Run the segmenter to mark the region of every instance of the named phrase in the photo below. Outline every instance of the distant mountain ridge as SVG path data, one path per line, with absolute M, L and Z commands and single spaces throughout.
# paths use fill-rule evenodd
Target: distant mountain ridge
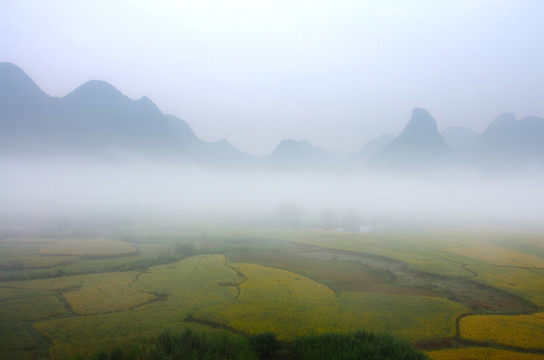
M 97 158 L 112 158 L 132 154 L 148 158 L 205 162 L 229 161 L 240 162 L 244 160 L 249 161 L 252 157 L 231 147 L 230 158 L 225 158 L 225 149 L 230 148 L 225 142 L 215 143 L 207 143 L 199 139 L 183 120 L 162 113 L 147 96 L 135 101 L 127 97 L 109 83 L 98 80 L 88 81 L 62 98 L 51 97 L 45 93 L 18 67 L 9 63 L 0 63 L 0 154 L 20 156 L 42 156 L 64 154 Z
M 533 116 L 526 117 L 518 121 L 512 113 L 503 113 L 495 119 L 479 137 L 475 141 L 471 149 L 474 160 L 479 164 L 484 164 L 495 169 L 502 169 L 506 170 L 511 169 L 529 167 L 544 167 L 544 119 Z
M 375 164 L 389 167 L 409 169 L 418 169 L 439 166 L 449 163 L 454 159 L 454 152 L 447 144 L 438 131 L 436 122 L 426 109 L 416 108 L 412 111 L 412 116 L 401 134 L 388 144 L 373 157 Z
M 171 115 L 165 115 L 147 96 L 133 101 L 109 83 L 98 80 L 87 81 L 62 98 L 49 96 L 20 68 L 10 63 L 0 63 L 0 156 L 39 157 L 66 155 L 102 159 L 135 156 L 157 160 L 189 162 L 223 167 L 235 166 L 280 169 L 325 169 L 329 171 L 344 171 L 347 165 L 356 168 L 367 167 L 413 171 L 441 169 L 450 166 L 512 170 L 530 167 L 544 169 L 544 119 L 532 116 L 518 120 L 510 113 L 500 114 L 481 135 L 467 128 L 455 127 L 439 132 L 436 122 L 427 110 L 415 107 L 406 126 L 398 136 L 386 134 L 369 142 L 358 151 L 347 155 L 331 152 L 313 145 L 306 141 L 283 140 L 270 155 L 259 157 L 244 153 L 225 140 L 214 143 L 202 142 L 185 121 Z

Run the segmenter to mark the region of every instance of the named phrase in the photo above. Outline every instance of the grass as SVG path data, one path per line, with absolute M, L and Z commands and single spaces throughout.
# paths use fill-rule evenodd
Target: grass
M 478 284 L 467 287 L 467 278 L 517 295 L 544 307 L 544 268 L 540 268 L 544 253 L 543 235 L 536 232 L 499 229 L 445 229 L 422 231 L 395 231 L 368 233 L 353 233 L 296 229 L 247 227 L 172 221 L 139 223 L 124 227 L 116 239 L 97 239 L 5 238 L 0 240 L 0 358 L 36 358 L 35 347 L 45 351 L 45 343 L 37 337 L 31 326 L 51 341 L 50 356 L 54 359 L 65 359 L 80 352 L 90 354 L 103 347 L 109 357 L 116 347 L 129 351 L 123 344 L 154 341 L 162 330 L 181 335 L 188 329 L 211 336 L 223 332 L 211 326 L 252 334 L 274 332 L 283 340 L 294 340 L 300 336 L 355 331 L 362 328 L 376 332 L 386 332 L 408 341 L 432 341 L 455 337 L 455 318 L 470 311 L 466 307 L 438 296 L 443 290 L 436 282 L 451 284 L 450 292 L 474 296 L 474 302 L 500 300 L 493 297 L 483 299 L 487 288 L 477 292 Z M 461 335 L 471 341 L 483 335 L 482 346 L 520 347 L 541 351 L 531 334 L 543 335 L 543 314 L 518 316 L 466 316 L 461 322 L 485 335 L 472 334 L 462 328 Z M 428 352 L 433 357 L 442 356 L 483 358 L 484 354 L 497 359 L 509 355 L 530 359 L 534 355 L 489 348 L 462 348 Z M 45 278 L 38 280 L 1 282 L 16 279 Z M 490 313 L 499 313 L 499 307 L 488 306 Z M 321 247 L 319 251 L 310 251 L 308 245 Z
M 414 340 L 453 336 L 455 329 L 455 318 L 461 314 L 469 311 L 466 307 L 442 298 L 430 297 L 397 296 L 349 292 L 342 294 L 338 299 L 331 289 L 301 275 L 282 270 L 247 264 L 232 264 L 236 269 L 247 277 L 247 281 L 240 285 L 241 293 L 235 301 L 202 309 L 194 314 L 195 318 L 219 323 L 249 333 L 276 332 L 281 340 L 288 340 L 297 336 L 335 331 L 346 331 L 364 328 L 374 331 L 390 331 L 393 335 Z
M 342 359 L 374 359 L 423 360 L 428 358 L 425 354 L 417 350 L 410 344 L 394 338 L 387 334 L 375 334 L 363 330 L 347 333 L 329 333 L 321 335 L 309 335 L 295 339 L 290 346 L 285 347 L 278 341 L 273 333 L 265 333 L 252 336 L 248 338 L 223 331 L 195 331 L 190 328 L 182 332 L 173 333 L 169 331 L 161 332 L 158 337 L 149 341 L 133 343 L 127 346 L 119 347 L 109 351 L 102 350 L 93 355 L 92 359 L 122 359 L 126 360 L 139 359 L 155 360 L 174 359 L 234 359 L 245 360 L 268 359 L 283 359 L 316 360 L 325 359 L 329 360 Z
M 82 281 L 81 287 L 77 290 L 65 292 L 63 295 L 75 313 L 83 315 L 129 310 L 137 306 L 151 301 L 157 298 L 155 295 L 139 291 L 130 287 L 132 283 L 136 280 L 138 273 L 134 272 L 120 272 L 116 273 L 108 273 L 93 275 L 81 275 Z
M 111 312 L 127 310 L 155 299 L 155 295 L 135 290 L 131 286 L 139 273 L 135 272 L 117 272 L 113 273 L 109 273 L 69 276 L 48 279 L 34 280 L 22 282 L 10 282 L 9 286 L 22 289 L 35 289 L 55 291 L 62 291 L 65 299 L 76 314 L 85 315 L 107 312 Z M 43 306 L 35 306 L 36 311 L 42 311 Z M 47 317 L 44 311 L 43 317 Z
M 544 360 L 544 355 L 542 354 L 522 353 L 509 350 L 480 347 L 470 347 L 468 348 L 457 348 L 440 350 L 428 351 L 427 354 L 432 360 L 510 360 L 514 359 L 519 360 Z
M 161 331 L 182 332 L 189 328 L 204 331 L 210 331 L 214 329 L 196 324 L 192 324 L 183 322 L 183 317 L 174 312 L 156 311 L 149 309 L 141 310 L 135 311 L 106 314 L 101 314 L 81 317 L 58 319 L 35 323 L 34 328 L 52 340 L 52 345 L 49 350 L 49 356 L 52 360 L 69 359 L 79 354 L 92 354 L 101 349 L 112 350 L 120 345 L 143 341 L 157 336 Z
M 318 335 L 309 335 L 296 339 L 293 343 L 293 348 L 297 359 L 304 360 L 355 360 L 359 359 L 376 360 L 388 359 L 411 360 L 428 359 L 424 353 L 418 351 L 409 343 L 394 338 L 388 334 L 377 334 L 361 330 L 348 333 L 329 333 Z
M 489 343 L 525 349 L 540 350 L 544 350 L 544 312 L 531 315 L 524 315 L 510 316 L 504 315 L 468 316 L 461 319 L 460 324 L 460 334 L 462 338 L 480 343 Z
M 114 256 L 131 254 L 135 252 L 135 247 L 130 243 L 123 241 L 100 238 L 72 238 L 70 239 L 63 239 L 56 242 L 43 248 L 39 253 L 43 255 L 65 255 L 88 256 Z
M 64 306 L 60 303 L 56 297 L 52 295 L 45 295 L 43 296 L 28 297 L 21 299 L 2 301 L 0 304 L 0 321 L 13 320 L 23 320 L 27 321 L 32 320 L 37 320 L 63 314 L 65 310 Z
M 467 267 L 477 273 L 477 275 L 474 280 L 489 286 L 498 288 L 514 294 L 533 302 L 539 306 L 544 308 L 544 270 L 540 269 L 513 268 L 507 267 L 483 266 L 471 266 Z
M 0 323 L 0 353 L 6 351 L 13 351 L 27 349 L 37 345 L 34 339 L 28 332 L 20 322 L 14 321 L 10 321 L 2 320 Z
M 205 303 L 228 301 L 238 294 L 234 284 L 241 282 L 242 280 L 236 272 L 225 265 L 225 257 L 222 255 L 208 254 L 210 255 L 197 255 L 175 263 L 171 264 L 156 266 L 152 267 L 149 272 L 143 273 L 133 285 L 133 288 L 146 292 L 159 294 L 169 296 L 174 301 L 201 303 L 204 301 L 203 296 L 206 296 Z
M 370 233 L 358 234 L 360 233 L 349 233 L 345 234 L 329 231 L 316 231 L 312 232 L 308 232 L 301 236 L 293 238 L 293 241 L 327 248 L 345 251 L 362 252 L 375 255 L 383 256 L 407 263 L 411 270 L 446 276 L 469 277 L 473 275 L 463 268 L 463 258 L 449 254 L 441 253 L 426 246 L 412 241 L 419 233 L 406 232 L 402 233 L 396 232 L 385 232 L 378 235 Z
M 230 301 L 238 294 L 234 284 L 243 280 L 234 270 L 226 266 L 224 255 L 198 255 L 170 264 L 151 267 L 147 273 L 142 273 L 132 285 L 132 289 L 145 293 L 154 293 L 161 296 L 157 300 L 127 311 L 56 319 L 34 323 L 34 327 L 53 342 L 50 354 L 54 358 L 64 358 L 76 353 L 78 349 L 86 349 L 91 352 L 100 347 L 106 347 L 144 337 L 154 336 L 161 330 L 181 331 L 190 327 L 205 329 L 207 327 L 185 322 L 194 312 L 204 307 Z M 53 280 L 60 282 L 61 278 Z
M 326 285 L 337 291 L 377 293 L 395 295 L 422 296 L 436 296 L 437 294 L 427 290 L 400 286 L 390 283 L 390 279 L 385 275 L 377 271 L 372 271 L 364 267 L 361 263 L 354 261 L 349 261 L 327 260 L 305 256 L 299 256 L 292 253 L 275 251 L 248 252 L 250 251 L 231 255 L 228 259 L 233 262 L 240 262 L 258 264 L 262 264 L 271 267 L 278 268 L 301 274 Z

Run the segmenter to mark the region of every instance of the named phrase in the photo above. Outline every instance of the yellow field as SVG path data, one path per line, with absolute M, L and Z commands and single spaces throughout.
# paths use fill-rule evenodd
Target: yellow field
M 544 270 L 538 269 L 533 270 L 531 269 L 505 267 L 485 266 L 467 266 L 467 268 L 472 270 L 478 274 L 474 279 L 475 281 L 510 292 L 533 302 L 539 306 L 544 306 Z
M 117 272 L 109 273 L 69 276 L 47 279 L 35 280 L 20 282 L 11 282 L 8 284 L 12 287 L 31 289 L 54 290 L 66 290 L 62 295 L 68 302 L 75 313 L 84 315 L 125 310 L 128 310 L 134 307 L 148 302 L 155 298 L 155 295 L 143 292 L 131 288 L 131 284 L 135 281 L 138 274 L 137 272 Z
M 141 274 L 132 285 L 133 289 L 145 293 L 155 293 L 163 296 L 163 298 L 143 305 L 128 311 L 58 319 L 38 322 L 33 327 L 52 340 L 51 358 L 65 358 L 79 351 L 115 345 L 125 341 L 153 336 L 166 329 L 181 330 L 189 327 L 196 328 L 198 324 L 189 324 L 184 321 L 193 313 L 203 307 L 227 302 L 233 299 L 237 293 L 235 286 L 229 284 L 240 283 L 243 279 L 235 271 L 225 265 L 224 255 L 199 255 L 171 264 L 152 267 L 148 272 Z
M 527 268 L 540 267 L 544 267 L 544 238 L 541 234 L 507 229 L 492 229 L 462 228 L 460 229 L 449 229 L 429 231 L 428 235 L 434 237 L 434 241 L 431 245 L 434 249 L 462 256 L 492 265 L 501 266 L 523 267 Z
M 156 336 L 163 331 L 169 330 L 173 332 L 180 332 L 188 328 L 199 329 L 208 329 L 197 324 L 183 322 L 185 315 L 183 311 L 176 312 L 171 309 L 158 309 L 154 306 L 157 302 L 129 311 L 107 314 L 102 314 L 79 317 L 58 319 L 35 323 L 34 328 L 52 340 L 52 345 L 49 352 L 50 359 L 68 359 L 78 353 L 89 354 L 102 349 L 112 349 L 120 344 L 143 340 Z
M 236 301 L 202 309 L 194 314 L 195 318 L 217 322 L 250 333 L 257 333 L 271 331 L 278 333 L 280 339 L 288 340 L 300 335 L 333 331 L 346 331 L 364 328 L 371 331 L 389 331 L 394 335 L 414 340 L 453 336 L 455 329 L 455 318 L 469 310 L 463 306 L 442 298 L 415 296 L 399 296 L 346 292 L 337 299 L 331 289 L 303 276 L 290 272 L 257 265 L 233 264 L 236 269 L 247 277 L 247 281 L 240 285 L 241 292 Z
M 398 231 L 358 234 L 341 234 L 329 231 L 321 231 L 307 232 L 293 237 L 294 241 L 340 250 L 359 251 L 383 256 L 406 262 L 413 270 L 449 276 L 459 276 L 470 277 L 471 273 L 463 269 L 463 265 L 483 265 L 488 264 L 500 266 L 507 266 L 531 268 L 544 268 L 544 237 L 541 233 L 517 230 L 503 229 L 471 228 L 446 229 L 419 231 Z
M 133 285 L 133 288 L 150 293 L 165 295 L 175 298 L 177 300 L 190 301 L 199 303 L 204 300 L 201 296 L 205 296 L 206 302 L 217 301 L 226 301 L 231 299 L 238 293 L 234 285 L 244 280 L 238 276 L 235 271 L 225 265 L 226 261 L 224 255 L 197 255 L 172 264 L 158 266 L 152 267 L 150 271 L 142 274 Z
M 447 276 L 470 277 L 471 273 L 463 268 L 464 258 L 457 255 L 436 251 L 429 247 L 424 242 L 420 243 L 421 239 L 427 240 L 425 232 L 397 232 L 374 234 L 370 233 L 340 234 L 336 232 L 322 231 L 308 232 L 301 236 L 295 237 L 291 240 L 302 243 L 319 246 L 326 248 L 347 251 L 364 252 L 406 262 L 412 270 Z M 468 261 L 469 264 L 476 261 Z
M 53 255 L 102 256 L 107 256 L 131 254 L 135 252 L 135 247 L 131 244 L 123 241 L 99 238 L 72 238 L 70 239 L 63 239 L 58 241 L 51 245 L 47 246 L 40 250 L 40 254 L 45 255 Z
M 12 241 L 0 240 L 0 265 L 6 266 L 14 262 L 18 263 L 22 268 L 31 268 L 55 266 L 68 262 L 75 258 L 68 256 L 40 256 L 39 252 L 43 249 L 45 245 L 52 243 L 51 239 L 47 239 L 39 242 L 40 238 L 22 238 L 21 242 Z
M 55 296 L 51 295 L 45 295 L 43 296 L 27 297 L 22 299 L 10 300 L 0 302 L 0 321 L 13 320 L 36 320 L 46 318 L 64 313 L 65 309 Z
M 9 300 L 24 299 L 24 298 L 40 296 L 48 295 L 50 293 L 44 291 L 27 289 L 15 288 L 10 287 L 13 282 L 9 282 L 7 283 L 0 283 L 0 303 L 4 301 Z
M 484 262 L 491 265 L 504 266 L 510 266 L 530 268 L 535 267 L 544 267 L 544 259 L 529 254 L 525 254 L 499 245 L 489 243 L 463 244 L 448 243 L 448 245 L 443 245 L 441 250 L 448 252 L 464 256 Z
M 107 312 L 111 312 L 127 310 L 148 302 L 156 298 L 155 295 L 142 292 L 134 289 L 129 286 L 136 280 L 138 273 L 134 272 L 118 272 L 83 276 L 81 288 L 73 291 L 65 292 L 63 295 L 74 311 L 78 314 L 86 315 Z
M 544 360 L 544 354 L 537 354 L 523 353 L 499 349 L 475 347 L 477 348 L 460 348 L 432 351 L 428 351 L 427 354 L 432 360 L 510 360 L 514 359 L 519 360 Z
M 42 237 L 7 237 L 0 239 L 0 242 L 3 243 L 24 244 L 25 243 L 37 243 L 44 244 L 53 243 L 59 240 L 58 238 Z
M 0 356 L 3 351 L 11 351 L 25 349 L 29 348 L 36 345 L 34 338 L 25 330 L 23 326 L 20 322 L 12 321 L 8 321 L 2 320 L 0 323 Z
M 467 307 L 441 297 L 434 286 L 437 278 L 409 272 L 395 262 L 372 256 L 360 257 L 360 252 L 402 261 L 413 271 L 467 278 L 520 296 L 544 307 L 544 237 L 537 232 L 500 229 L 470 228 L 360 233 L 277 228 L 273 229 L 229 226 L 220 224 L 178 223 L 174 221 L 124 224 L 117 233 L 120 239 L 131 238 L 131 242 L 109 239 L 0 238 L 0 266 L 4 279 L 19 279 L 75 273 L 87 273 L 82 275 L 55 277 L 38 280 L 0 282 L 0 358 L 26 359 L 47 348 L 30 326 L 51 341 L 50 356 L 54 359 L 66 359 L 79 352 L 90 354 L 100 348 L 112 348 L 122 343 L 155 336 L 163 330 L 181 331 L 189 327 L 213 331 L 205 321 L 251 334 L 274 331 L 282 341 L 306 334 L 363 329 L 376 332 L 390 332 L 393 336 L 413 341 L 441 340 L 455 336 L 455 319 L 471 312 Z M 520 316 L 472 315 L 461 318 L 461 337 L 482 346 L 428 351 L 432 359 L 544 359 L 544 313 Z M 474 294 L 474 303 L 489 301 L 493 308 L 493 292 L 488 296 L 489 289 L 482 287 L 482 299 L 474 289 L 475 285 L 455 278 L 451 290 Z M 176 245 L 188 243 L 198 252 L 223 250 L 226 255 L 214 254 L 198 255 L 164 265 L 148 266 L 169 261 L 182 254 L 176 253 Z M 524 348 L 543 353 L 537 355 L 505 350 L 499 347 Z M 352 251 L 356 253 L 345 254 L 327 249 Z M 301 244 L 320 246 L 318 250 Z M 124 269 L 132 271 L 99 272 Z
M 480 315 L 468 316 L 461 319 L 460 324 L 460 333 L 463 338 L 474 341 L 484 343 L 492 343 L 526 349 L 544 350 L 544 313 L 539 313 L 532 315 L 520 315 L 516 316 L 498 315 Z

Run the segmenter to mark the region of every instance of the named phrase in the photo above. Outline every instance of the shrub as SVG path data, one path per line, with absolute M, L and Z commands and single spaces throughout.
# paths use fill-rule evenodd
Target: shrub
M 275 333 L 271 332 L 268 332 L 260 334 L 250 336 L 250 346 L 254 352 L 258 355 L 259 359 L 267 359 L 272 358 L 276 351 L 281 347 L 281 343 L 277 338 Z

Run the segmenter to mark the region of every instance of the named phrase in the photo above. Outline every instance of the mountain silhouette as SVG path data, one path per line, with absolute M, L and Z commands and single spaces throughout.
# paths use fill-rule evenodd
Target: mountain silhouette
M 494 120 L 487 128 L 476 140 L 471 150 L 471 154 L 477 165 L 492 168 L 498 170 L 505 170 L 535 166 L 544 167 L 544 119 L 533 116 L 526 117 L 520 120 L 510 113 L 503 113 Z
M 338 166 L 340 162 L 338 158 L 332 153 L 325 149 L 314 146 L 305 140 L 297 141 L 290 139 L 283 139 L 271 154 L 264 157 L 265 164 L 273 168 L 284 169 L 330 169 L 331 167 Z
M 250 156 L 241 152 L 231 145 L 202 142 L 184 121 L 171 116 L 164 115 L 149 98 L 143 97 L 137 100 L 130 99 L 109 83 L 97 80 L 88 81 L 62 98 L 52 97 L 46 94 L 18 67 L 10 63 L 0 63 L 0 155 L 37 156 L 57 155 L 84 156 L 96 158 L 113 158 L 133 155 L 158 159 L 182 160 L 195 159 L 202 162 L 238 162 Z
M 5 106 L 36 101 L 42 101 L 48 98 L 49 96 L 43 92 L 33 80 L 21 69 L 12 63 L 2 62 L 0 65 L 0 105 Z
M 448 145 L 455 151 L 464 152 L 472 146 L 475 142 L 478 137 L 478 133 L 466 127 L 455 126 L 444 129 L 441 133 L 442 136 Z
M 269 155 L 258 157 L 243 153 L 226 140 L 211 143 L 200 140 L 185 121 L 171 115 L 166 115 L 148 98 L 130 99 L 109 83 L 97 80 L 88 81 L 63 97 L 53 97 L 47 94 L 21 69 L 12 63 L 0 63 L 0 156 L 24 157 L 71 156 L 98 159 L 117 159 L 137 156 L 154 160 L 184 161 L 215 166 L 271 167 L 277 169 L 320 169 L 344 172 L 349 163 L 359 168 L 362 164 L 376 168 L 415 171 L 444 168 L 453 164 L 494 170 L 499 169 L 510 170 L 530 167 L 544 168 L 544 119 L 532 116 L 518 120 L 510 113 L 500 114 L 480 136 L 468 128 L 454 127 L 438 133 L 437 124 L 427 110 L 415 107 L 406 126 L 397 138 L 388 133 L 369 142 L 358 151 L 347 156 L 314 146 L 307 141 L 283 140 Z
M 408 170 L 412 170 L 429 169 L 442 166 L 451 162 L 454 157 L 454 152 L 447 144 L 438 131 L 436 122 L 425 109 L 415 108 L 412 112 L 411 118 L 404 129 L 401 134 L 387 145 L 372 158 L 373 163 L 380 166 Z
M 379 137 L 371 140 L 363 146 L 357 151 L 349 154 L 350 159 L 360 162 L 361 161 L 366 161 L 372 158 L 376 154 L 382 150 L 396 138 L 393 134 L 385 133 Z

